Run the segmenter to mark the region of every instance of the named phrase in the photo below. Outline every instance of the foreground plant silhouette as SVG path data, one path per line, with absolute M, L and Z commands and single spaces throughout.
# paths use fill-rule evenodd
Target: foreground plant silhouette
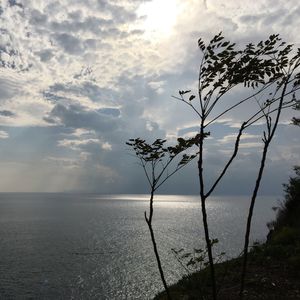
M 173 175 L 195 158 L 197 154 L 192 154 L 184 153 L 188 150 L 195 144 L 197 144 L 198 137 L 186 139 L 178 138 L 176 146 L 165 146 L 167 140 L 157 139 L 151 145 L 144 140 L 139 138 L 129 140 L 126 144 L 132 148 L 140 162 L 145 174 L 150 187 L 149 216 L 145 210 L 144 216 L 148 226 L 155 255 L 161 279 L 167 294 L 168 299 L 172 299 L 165 279 L 165 278 L 158 251 L 152 224 L 154 211 L 153 207 L 154 195 L 158 188 L 164 183 Z
M 299 51 L 294 57 L 288 58 L 293 46 L 283 43 L 278 35 L 271 35 L 265 42 L 261 41 L 257 45 L 251 44 L 246 45 L 244 49 L 237 48 L 233 42 L 225 41 L 221 33 L 213 38 L 206 47 L 203 41 L 199 38 L 198 45 L 202 53 L 199 70 L 198 85 L 198 101 L 194 101 L 197 97 L 189 91 L 179 91 L 179 96 L 172 96 L 190 106 L 199 119 L 200 126 L 199 133 L 198 168 L 203 223 L 211 276 L 212 295 L 213 299 L 217 299 L 216 279 L 206 207 L 206 202 L 226 173 L 238 153 L 241 137 L 244 131 L 255 123 L 265 120 L 267 128 L 263 136 L 264 148 L 260 167 L 250 206 L 245 237 L 244 260 L 242 272 L 241 297 L 243 293 L 247 261 L 247 257 L 253 210 L 265 163 L 268 148 L 276 130 L 281 112 L 283 109 L 295 106 L 295 93 L 299 87 L 299 74 L 294 74 L 299 65 Z M 210 126 L 236 108 L 240 109 L 245 112 L 249 111 L 248 116 L 241 123 L 235 140 L 233 152 L 212 185 L 207 188 L 204 179 L 204 136 Z M 218 104 L 240 87 L 245 89 L 246 96 L 233 102 L 220 112 L 215 112 Z M 253 102 L 251 109 L 243 110 L 245 103 Z M 275 113 L 275 120 L 272 124 L 272 117 Z
M 194 95 L 191 90 L 180 90 L 179 95 L 173 97 L 189 106 L 195 113 L 199 121 L 199 130 L 195 138 L 191 140 L 180 139 L 184 144 L 187 140 L 190 148 L 194 144 L 197 148 L 197 163 L 199 180 L 201 208 L 205 239 L 210 271 L 212 294 L 213 300 L 217 299 L 217 293 L 216 278 L 210 233 L 206 206 L 208 200 L 226 173 L 236 157 L 240 146 L 240 141 L 245 130 L 259 122 L 265 124 L 266 129 L 263 133 L 263 149 L 261 161 L 250 205 L 245 236 L 243 264 L 241 278 L 240 298 L 243 298 L 244 283 L 247 264 L 247 258 L 253 211 L 263 172 L 269 146 L 276 131 L 282 110 L 296 105 L 296 93 L 299 89 L 300 81 L 300 74 L 296 73 L 299 66 L 299 51 L 291 57 L 292 46 L 282 42 L 278 35 L 272 35 L 267 39 L 255 45 L 251 43 L 242 48 L 229 41 L 225 41 L 220 32 L 206 46 L 200 38 L 197 43 L 202 54 L 200 62 L 198 78 L 198 91 Z M 210 126 L 220 121 L 231 112 L 237 109 L 241 110 L 245 116 L 240 122 L 240 126 L 236 135 L 232 152 L 218 175 L 210 186 L 205 183 L 204 162 L 205 139 L 210 133 Z M 239 91 L 243 90 L 244 97 L 238 98 L 233 96 L 234 91 Z M 145 217 L 150 230 L 149 218 Z M 153 193 L 151 193 L 150 204 L 153 200 Z M 148 175 L 146 174 L 151 187 L 151 181 Z M 222 110 L 216 110 L 221 106 Z M 144 171 L 146 166 L 142 164 Z M 155 188 L 150 188 L 154 192 Z
M 300 72 L 297 73 L 300 63 L 300 48 L 297 53 L 291 57 L 289 57 L 292 50 L 292 45 L 286 45 L 278 54 L 275 58 L 277 63 L 276 66 L 276 82 L 274 91 L 272 92 L 266 100 L 266 102 L 274 102 L 278 101 L 277 107 L 271 111 L 271 106 L 266 107 L 260 106 L 265 118 L 266 130 L 264 131 L 262 140 L 264 145 L 259 169 L 255 185 L 252 196 L 248 214 L 245 237 L 243 255 L 243 264 L 241 278 L 240 298 L 242 299 L 244 290 L 248 255 L 249 240 L 251 228 L 251 224 L 255 202 L 261 181 L 265 165 L 268 150 L 277 128 L 286 97 L 292 93 L 291 103 L 293 107 L 296 107 L 299 103 L 296 97 L 296 93 L 300 88 Z M 278 37 L 274 36 L 274 38 L 270 41 L 269 45 L 275 45 Z M 273 54 L 278 53 L 273 51 Z M 274 120 L 273 122 L 272 116 Z
M 176 259 L 187 274 L 187 279 L 192 279 L 192 274 L 196 272 L 200 272 L 209 266 L 208 258 L 208 254 L 207 247 L 203 248 L 205 249 L 199 248 L 195 248 L 191 251 L 186 252 L 183 248 L 177 250 L 173 248 L 171 250 Z M 215 262 L 218 263 L 224 260 L 225 252 L 221 252 L 214 257 Z M 206 296 L 200 284 L 198 288 L 200 293 L 197 295 L 200 299 L 205 300 Z M 211 239 L 211 247 L 219 243 L 218 239 Z M 204 275 L 201 279 L 201 284 L 206 285 L 206 279 Z M 226 272 L 222 275 L 224 276 Z

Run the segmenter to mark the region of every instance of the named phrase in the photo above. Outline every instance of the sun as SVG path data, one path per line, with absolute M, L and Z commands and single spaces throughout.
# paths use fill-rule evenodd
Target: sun
M 177 18 L 179 14 L 179 5 L 178 0 L 151 0 L 153 1 L 148 1 L 141 4 L 137 11 L 138 16 L 143 18 L 142 28 L 147 36 L 156 37 L 166 36 L 171 34 L 173 28 L 176 23 Z

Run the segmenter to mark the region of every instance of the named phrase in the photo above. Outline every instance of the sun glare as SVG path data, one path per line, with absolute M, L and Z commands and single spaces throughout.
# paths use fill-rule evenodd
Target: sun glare
M 137 12 L 139 17 L 144 17 L 142 28 L 145 30 L 145 34 L 149 36 L 153 36 L 158 37 L 165 36 L 171 34 L 173 28 L 176 23 L 176 20 L 179 13 L 178 0 L 153 0 L 149 2 L 144 2 L 139 8 Z

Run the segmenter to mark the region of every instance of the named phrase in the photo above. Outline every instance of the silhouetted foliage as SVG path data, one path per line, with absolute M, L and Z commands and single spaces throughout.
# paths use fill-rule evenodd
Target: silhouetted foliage
M 186 165 L 197 156 L 197 153 L 193 154 L 186 153 L 190 148 L 198 144 L 199 136 L 198 134 L 193 138 L 188 139 L 178 138 L 177 140 L 177 144 L 168 146 L 166 144 L 167 140 L 157 139 L 151 144 L 140 138 L 130 139 L 126 144 L 130 146 L 139 160 L 148 181 L 150 188 L 149 215 L 148 217 L 146 211 L 144 214 L 145 220 L 148 226 L 155 255 L 161 279 L 169 300 L 171 298 L 165 278 L 161 263 L 160 257 L 158 251 L 152 224 L 152 220 L 154 211 L 153 209 L 154 193 L 166 180 Z
M 293 47 L 281 41 L 278 34 L 271 35 L 266 41 L 262 41 L 256 44 L 249 43 L 243 49 L 237 48 L 235 44 L 225 40 L 221 33 L 213 38 L 207 45 L 199 38 L 198 45 L 202 53 L 202 57 L 199 68 L 198 89 L 198 102 L 194 104 L 195 95 L 190 95 L 191 91 L 179 91 L 179 97 L 173 97 L 189 105 L 199 118 L 200 126 L 200 136 L 209 126 L 234 109 L 243 107 L 245 103 L 250 101 L 257 105 L 257 110 L 250 113 L 242 122 L 236 138 L 233 152 L 220 174 L 212 185 L 206 190 L 203 173 L 204 163 L 203 153 L 204 147 L 203 139 L 199 144 L 199 155 L 198 164 L 203 223 L 210 265 L 213 299 L 217 299 L 213 256 L 210 247 L 210 239 L 206 208 L 206 201 L 223 177 L 236 156 L 239 148 L 241 136 L 246 129 L 260 120 L 265 120 L 266 129 L 263 133 L 263 139 L 264 147 L 260 167 L 251 199 L 251 203 L 247 220 L 245 239 L 241 289 L 241 298 L 243 297 L 244 283 L 246 270 L 249 241 L 253 211 L 265 164 L 268 148 L 276 130 L 282 109 L 296 106 L 296 96 L 300 83 L 300 75 L 295 73 L 299 65 L 300 50 L 291 56 Z M 233 104 L 224 109 L 221 113 L 214 114 L 214 110 L 217 104 L 221 102 L 228 93 L 239 86 L 243 86 L 251 94 L 242 99 L 239 99 Z M 187 93 L 188 99 L 184 98 Z
M 268 149 L 276 131 L 282 109 L 298 106 L 297 94 L 300 87 L 300 74 L 296 73 L 300 62 L 300 49 L 293 53 L 293 46 L 282 41 L 278 34 L 273 34 L 267 39 L 256 44 L 251 43 L 242 48 L 227 40 L 226 42 L 221 32 L 206 44 L 199 38 L 198 45 L 202 55 L 200 61 L 197 93 L 193 94 L 192 90 L 181 90 L 174 98 L 188 105 L 196 114 L 199 120 L 199 131 L 194 139 L 179 138 L 178 141 L 185 151 L 194 144 L 197 148 L 197 152 L 191 156 L 182 157 L 182 167 L 197 155 L 200 192 L 201 209 L 211 280 L 212 294 L 213 300 L 217 299 L 217 290 L 212 249 L 212 241 L 210 236 L 206 206 L 206 202 L 220 182 L 237 155 L 239 149 L 241 137 L 245 130 L 259 121 L 264 121 L 266 127 L 263 133 L 263 149 L 261 161 L 252 196 L 247 221 L 244 246 L 244 257 L 241 281 L 241 289 L 240 296 L 243 297 L 244 283 L 246 271 L 249 240 L 253 211 L 264 168 Z M 204 175 L 205 162 L 204 158 L 205 138 L 210 132 L 208 128 L 227 114 L 238 108 L 243 111 L 246 116 L 241 122 L 237 133 L 232 152 L 220 173 L 210 187 L 205 184 Z M 152 190 L 150 202 L 150 209 L 154 191 L 165 181 L 162 176 L 169 164 L 174 153 L 163 146 L 165 140 L 158 142 L 158 146 L 146 144 L 144 140 L 134 139 L 129 145 L 133 147 L 136 155 L 140 160 Z M 233 98 L 229 105 L 220 112 L 216 112 L 216 108 L 220 102 L 223 106 L 227 95 L 242 87 L 248 93 L 244 98 L 238 99 Z M 162 158 L 167 159 L 159 174 L 153 176 L 155 168 Z M 243 110 L 244 105 L 249 102 L 253 102 L 253 111 Z M 150 173 L 146 171 L 146 165 L 150 162 Z M 179 170 L 181 166 L 178 162 L 175 172 Z
M 284 184 L 285 196 L 284 201 L 278 209 L 276 220 L 269 225 L 274 231 L 285 226 L 292 227 L 296 227 L 300 229 L 300 217 L 299 219 L 300 213 L 300 166 L 294 168 L 296 176 L 290 177 L 288 184 Z

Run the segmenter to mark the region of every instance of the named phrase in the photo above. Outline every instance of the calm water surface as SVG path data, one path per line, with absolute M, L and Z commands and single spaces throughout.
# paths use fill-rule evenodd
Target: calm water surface
M 0 299 L 151 299 L 162 287 L 143 214 L 148 205 L 146 195 L 115 195 L 111 196 L 60 194 L 2 194 L 0 196 Z M 185 273 L 172 254 L 171 248 L 184 248 L 188 250 L 204 246 L 204 240 L 200 214 L 200 206 L 197 196 L 170 196 L 158 196 L 155 205 L 154 228 L 168 283 L 174 283 Z M 242 197 L 213 197 L 208 203 L 208 212 L 212 238 L 219 238 L 218 248 L 226 251 L 228 257 L 237 256 L 241 251 L 246 212 L 250 199 Z M 260 197 L 255 210 L 252 240 L 264 240 L 267 232 L 266 223 L 275 217 L 271 207 L 277 204 L 276 197 Z

